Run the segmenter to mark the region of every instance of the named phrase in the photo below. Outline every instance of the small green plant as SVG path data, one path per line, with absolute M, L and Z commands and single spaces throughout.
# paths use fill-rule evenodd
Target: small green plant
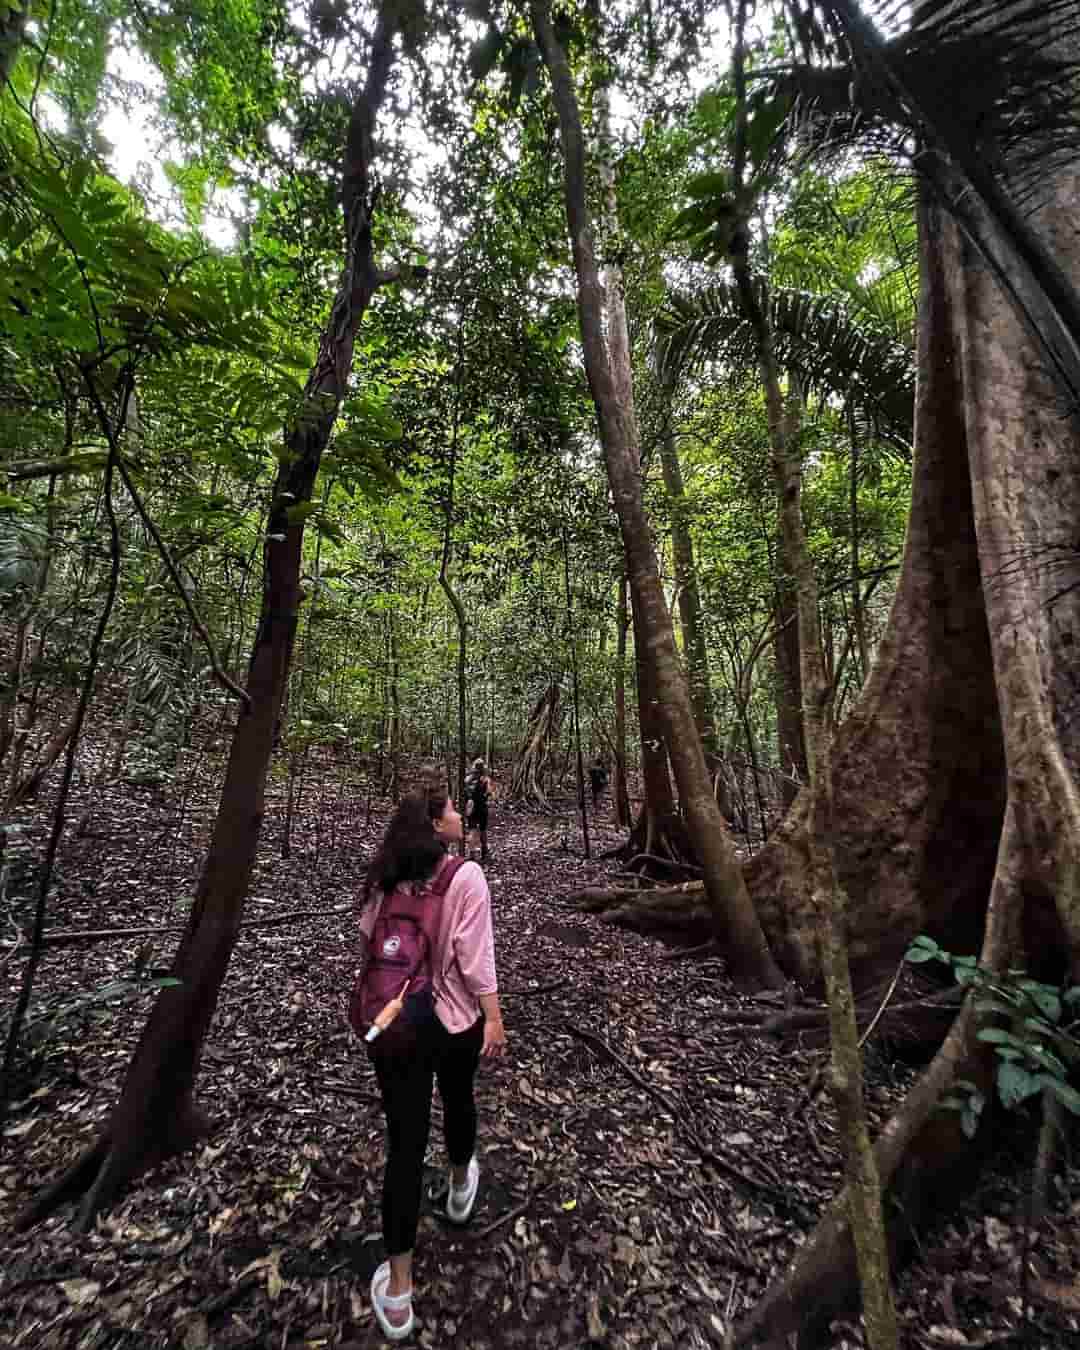
M 1031 1097 L 1047 1089 L 1070 1111 L 1080 1116 L 1080 1092 L 1067 1080 L 1080 1061 L 1080 986 L 1063 989 L 1033 980 L 1023 969 L 1012 969 L 998 976 L 980 968 L 974 956 L 951 954 L 926 935 L 915 938 L 905 955 L 908 962 L 919 964 L 937 960 L 951 968 L 958 983 L 974 990 L 974 1010 L 991 1024 L 979 1026 L 978 1039 L 993 1046 L 998 1058 L 995 1083 L 1003 1106 L 1013 1110 Z M 970 1080 L 958 1080 L 953 1091 L 941 1104 L 961 1112 L 961 1125 L 968 1137 L 974 1137 L 985 1102 L 984 1094 Z M 1009 1019 L 1008 1028 L 995 1023 L 1001 1016 Z

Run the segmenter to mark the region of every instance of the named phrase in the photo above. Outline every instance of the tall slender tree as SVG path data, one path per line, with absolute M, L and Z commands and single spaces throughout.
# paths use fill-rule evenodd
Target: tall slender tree
M 187 1148 L 209 1128 L 208 1118 L 195 1102 L 196 1077 L 203 1047 L 239 930 L 263 818 L 265 784 L 297 626 L 304 524 L 321 460 L 347 389 L 358 327 L 376 289 L 399 275 L 378 269 L 372 231 L 377 192 L 373 163 L 376 118 L 386 95 L 403 10 L 389 0 L 379 10 L 371 39 L 366 77 L 351 108 L 340 183 L 345 247 L 343 271 L 297 417 L 284 431 L 284 451 L 271 495 L 264 548 L 261 611 L 245 687 L 246 700 L 236 722 L 218 813 L 188 922 L 171 970 L 180 983 L 159 994 L 136 1049 L 119 1099 L 102 1133 L 78 1161 L 21 1216 L 22 1225 L 35 1222 L 61 1202 L 82 1195 L 78 1226 L 86 1229 L 126 1182 L 157 1161 Z
M 782 988 L 784 980 L 771 955 L 747 893 L 732 844 L 715 801 L 659 575 L 651 533 L 642 502 L 639 437 L 635 413 L 628 333 L 618 270 L 608 271 L 606 292 L 595 253 L 592 222 L 587 202 L 585 141 L 572 72 L 553 25 L 548 0 L 531 0 L 530 9 L 534 33 L 550 77 L 561 133 L 566 212 L 577 281 L 578 312 L 587 374 L 596 409 L 600 438 L 622 536 L 629 581 L 635 600 L 635 634 L 656 683 L 665 729 L 665 739 L 686 819 L 703 868 L 706 890 L 718 938 L 723 944 L 733 976 L 742 981 Z

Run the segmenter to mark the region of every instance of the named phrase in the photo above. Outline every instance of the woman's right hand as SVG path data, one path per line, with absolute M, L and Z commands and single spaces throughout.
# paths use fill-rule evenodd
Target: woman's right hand
M 484 1024 L 484 1034 L 481 1058 L 494 1059 L 500 1058 L 506 1053 L 506 1034 L 501 1018 L 487 1018 Z

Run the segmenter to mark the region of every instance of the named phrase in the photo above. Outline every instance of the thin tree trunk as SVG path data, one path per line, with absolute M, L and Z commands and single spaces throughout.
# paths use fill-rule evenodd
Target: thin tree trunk
M 755 287 L 745 249 L 732 255 L 733 272 L 743 307 L 753 331 L 767 408 L 769 433 L 785 548 L 794 573 L 797 599 L 804 728 L 810 780 L 810 866 L 813 903 L 820 923 L 822 966 L 829 1010 L 832 1085 L 845 1160 L 846 1193 L 858 1266 L 868 1346 L 873 1350 L 897 1350 L 898 1331 L 892 1293 L 880 1184 L 866 1116 L 861 1055 L 846 940 L 846 899 L 840 887 L 833 848 L 834 805 L 829 714 L 830 685 L 823 658 L 817 581 L 801 511 L 802 468 L 792 418 L 784 406 L 764 279 Z M 733 190 L 737 201 L 743 188 L 748 118 L 744 40 L 747 0 L 739 0 L 734 35 L 733 73 L 736 104 L 736 136 Z M 793 378 L 791 396 L 795 409 L 801 413 L 801 393 Z
M 664 389 L 667 421 L 660 446 L 662 471 L 670 509 L 673 559 L 688 685 L 695 719 L 710 772 L 716 773 L 718 752 L 707 649 L 684 483 L 674 431 L 673 390 L 669 383 Z
M 440 584 L 453 610 L 458 630 L 458 650 L 456 667 L 458 703 L 458 730 L 456 794 L 459 803 L 464 803 L 467 753 L 467 618 L 464 606 L 449 577 L 449 570 L 453 549 L 453 509 L 460 420 L 461 393 L 464 368 L 464 318 L 458 328 L 454 399 L 447 495 L 445 503 L 444 537 L 439 577 Z
M 387 638 L 390 686 L 390 730 L 389 745 L 391 765 L 391 798 L 396 804 L 400 795 L 401 712 L 400 689 L 400 668 L 395 613 L 392 607 L 387 610 Z
M 130 1064 L 121 1096 L 102 1134 L 71 1170 L 20 1217 L 22 1227 L 37 1221 L 64 1200 L 83 1194 L 78 1226 L 88 1229 L 98 1211 L 108 1206 L 124 1184 L 154 1162 L 189 1147 L 209 1126 L 194 1100 L 196 1078 L 202 1051 L 239 930 L 264 813 L 265 783 L 296 630 L 304 525 L 295 508 L 310 500 L 322 456 L 347 388 L 357 328 L 377 287 L 390 278 L 379 273 L 373 257 L 371 166 L 375 117 L 383 100 L 394 53 L 397 10 L 389 4 L 378 13 L 366 82 L 350 115 L 342 178 L 346 252 L 343 275 L 306 389 L 303 414 L 285 430 L 285 453 L 273 489 L 264 544 L 263 591 L 260 619 L 249 667 L 245 704 L 237 720 L 215 826 L 187 927 L 171 970 L 181 983 L 160 992 Z
M 569 549 L 568 535 L 564 527 L 563 535 L 564 573 L 567 613 L 567 631 L 569 635 L 572 679 L 574 748 L 576 753 L 576 773 L 580 816 L 585 858 L 591 859 L 591 850 L 585 787 L 585 776 L 581 743 L 580 716 L 580 697 L 577 652 L 570 580 Z
M 620 829 L 630 828 L 631 818 L 627 779 L 626 668 L 627 633 L 629 625 L 628 602 L 628 589 L 625 573 L 621 573 L 618 584 L 617 635 L 617 652 L 614 701 L 615 707 L 614 788 L 613 792 L 616 822 Z
M 859 446 L 853 410 L 849 410 L 850 444 L 850 522 L 851 544 L 851 583 L 853 619 L 860 665 L 859 680 L 865 682 L 869 668 L 869 657 L 860 572 L 860 527 L 858 505 Z
M 638 634 L 644 640 L 645 658 L 655 678 L 665 728 L 667 747 L 679 790 L 680 802 L 702 866 L 718 939 L 723 943 L 732 976 L 744 984 L 783 987 L 784 980 L 771 955 L 747 891 L 735 852 L 712 794 L 709 776 L 674 638 L 642 497 L 639 437 L 634 408 L 629 343 L 620 274 L 614 266 L 608 273 L 606 299 L 596 260 L 586 196 L 586 153 L 578 105 L 569 64 L 554 32 L 548 0 L 530 0 L 532 24 L 551 79 L 563 147 L 566 210 L 577 279 L 577 296 L 584 357 L 615 507 L 620 524 L 630 586 L 637 598 Z

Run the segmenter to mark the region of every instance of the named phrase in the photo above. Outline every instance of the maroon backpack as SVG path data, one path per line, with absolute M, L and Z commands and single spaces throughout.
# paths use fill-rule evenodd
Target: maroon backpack
M 398 888 L 383 897 L 368 948 L 366 967 L 356 980 L 351 997 L 349 1019 L 354 1030 L 361 1038 L 368 1032 L 379 1012 L 408 985 L 402 1011 L 369 1047 L 372 1054 L 384 1055 L 410 1053 L 435 1017 L 432 956 L 433 936 L 443 897 L 465 859 L 451 857 L 425 885 L 414 892 Z

